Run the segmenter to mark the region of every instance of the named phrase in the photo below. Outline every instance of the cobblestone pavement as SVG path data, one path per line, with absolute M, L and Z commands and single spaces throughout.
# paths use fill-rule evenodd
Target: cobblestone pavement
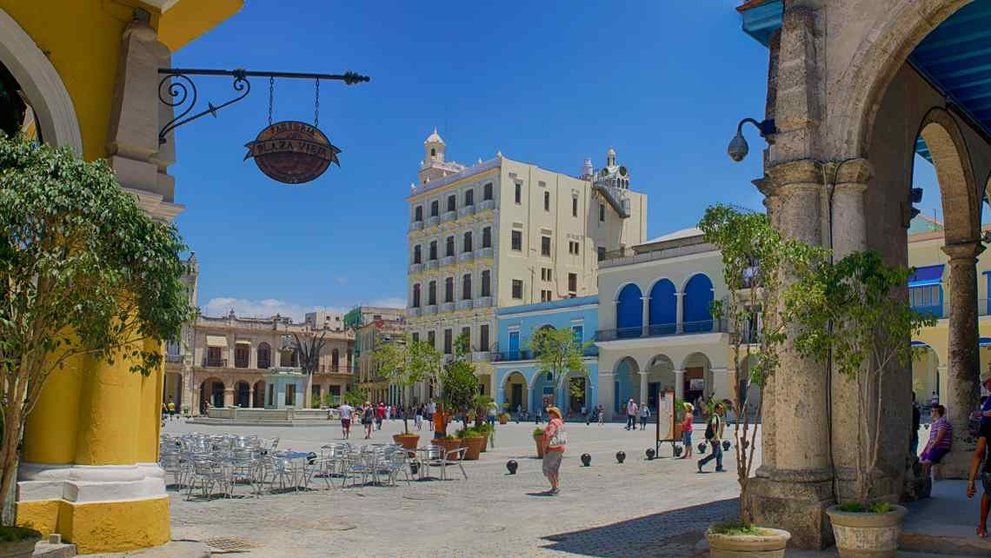
M 190 500 L 172 493 L 173 540 L 235 539 L 250 547 L 241 556 L 261 557 L 390 556 L 419 557 L 496 556 L 691 556 L 702 531 L 710 522 L 732 517 L 736 511 L 737 486 L 733 450 L 725 453 L 727 473 L 698 474 L 694 460 L 672 460 L 670 445 L 663 445 L 660 459 L 646 461 L 643 450 L 653 446 L 653 430 L 630 432 L 618 424 L 596 425 L 569 423 L 569 448 L 562 465 L 562 493 L 554 498 L 539 494 L 548 488 L 535 455 L 532 423 L 498 426 L 495 449 L 490 449 L 480 461 L 464 463 L 469 480 L 419 481 L 394 487 L 325 488 L 321 480 L 314 491 L 251 497 L 247 488 L 239 488 L 235 499 Z M 265 438 L 280 437 L 280 448 L 309 451 L 341 436 L 337 427 L 232 427 L 171 423 L 165 431 L 256 433 Z M 401 431 L 402 421 L 394 421 L 374 436 L 373 442 L 391 441 L 391 434 Z M 509 458 L 519 461 L 519 473 L 508 476 L 504 464 Z M 581 467 L 579 456 L 587 451 L 592 457 L 591 467 Z M 614 454 L 621 449 L 628 455 L 624 464 L 617 464 Z M 702 425 L 696 425 L 696 443 L 702 436 Z M 420 445 L 430 434 L 424 426 Z M 351 442 L 362 443 L 357 433 Z

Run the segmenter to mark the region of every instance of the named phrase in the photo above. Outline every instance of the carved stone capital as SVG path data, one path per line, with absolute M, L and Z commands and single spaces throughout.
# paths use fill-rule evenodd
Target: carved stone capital
M 977 258 L 985 249 L 982 243 L 976 240 L 963 242 L 944 245 L 941 250 L 949 257 L 951 264 L 960 263 L 965 263 L 973 265 Z
M 872 175 L 872 167 L 870 163 L 867 159 L 859 158 L 861 159 L 852 159 L 836 163 L 827 163 L 827 165 L 835 165 L 833 182 L 838 187 L 852 187 L 852 185 L 861 185 L 866 190 L 866 186 Z
M 767 196 L 772 196 L 780 194 L 782 189 L 794 185 L 821 185 L 823 181 L 823 167 L 819 162 L 808 159 L 804 159 L 777 164 L 766 167 L 764 178 L 759 180 L 758 189 Z

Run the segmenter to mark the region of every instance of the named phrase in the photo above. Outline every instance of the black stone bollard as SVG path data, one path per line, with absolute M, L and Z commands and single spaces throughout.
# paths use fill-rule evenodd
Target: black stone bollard
M 656 450 L 653 448 L 648 448 L 645 453 L 646 453 L 647 460 L 652 460 L 654 459 L 656 454 Z
M 515 475 L 518 468 L 518 463 L 514 460 L 509 460 L 506 464 L 507 469 L 511 475 Z
M 626 456 L 625 452 L 619 450 L 616 454 L 616 458 L 618 462 L 618 463 L 622 464 L 624 461 Z
M 591 458 L 590 454 L 586 453 L 583 453 L 580 457 L 581 463 L 582 461 L 583 466 L 588 467 L 590 466 Z
M 729 440 L 726 440 L 722 441 L 722 447 L 723 451 L 727 451 L 731 448 L 731 444 Z
M 673 451 L 674 457 L 680 457 L 683 452 L 683 448 L 680 446 L 674 446 Z
M 410 462 L 410 468 L 412 475 L 416 476 L 418 473 L 420 465 L 419 462 L 414 460 Z
M 707 444 L 703 442 L 704 443 L 699 443 L 697 447 L 699 453 L 701 454 L 705 454 L 707 448 Z

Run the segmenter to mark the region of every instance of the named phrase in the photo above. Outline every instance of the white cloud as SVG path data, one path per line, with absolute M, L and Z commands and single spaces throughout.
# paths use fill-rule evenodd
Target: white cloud
M 392 308 L 406 308 L 407 304 L 406 299 L 399 297 L 385 297 L 387 298 L 375 299 L 367 303 L 368 306 Z
M 336 276 L 335 278 L 335 282 L 340 285 L 344 285 L 348 283 L 348 278 L 345 276 Z
M 217 317 L 224 316 L 232 309 L 239 317 L 251 317 L 266 318 L 276 315 L 287 316 L 298 322 L 302 321 L 305 313 L 320 310 L 329 311 L 346 312 L 347 309 L 331 307 L 315 306 L 305 306 L 276 299 L 270 299 L 254 300 L 230 297 L 216 297 L 209 300 L 202 308 L 204 315 Z

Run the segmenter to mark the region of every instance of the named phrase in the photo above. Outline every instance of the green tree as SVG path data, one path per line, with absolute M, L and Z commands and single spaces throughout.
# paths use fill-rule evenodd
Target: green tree
M 445 412 L 461 412 L 465 418 L 465 423 L 467 426 L 467 415 L 472 409 L 479 391 L 478 379 L 475 374 L 475 367 L 469 360 L 470 349 L 467 336 L 462 334 L 455 339 L 455 354 L 453 359 L 445 365 L 441 378 L 441 403 Z M 446 432 L 446 419 L 445 422 L 445 434 Z
M 864 510 L 869 509 L 874 483 L 874 472 L 877 468 L 882 430 L 882 395 L 886 389 L 885 380 L 894 367 L 910 366 L 913 354 L 909 339 L 922 328 L 934 325 L 936 321 L 932 316 L 920 314 L 912 310 L 903 292 L 909 273 L 908 269 L 886 265 L 877 252 L 856 252 L 836 262 L 825 260 L 819 263 L 812 273 L 804 274 L 796 288 L 789 293 L 788 303 L 801 327 L 794 343 L 801 354 L 832 365 L 857 387 L 858 452 L 856 458 L 856 503 Z
M 313 407 L 312 394 L 312 390 L 313 376 L 319 368 L 319 360 L 321 352 L 326 343 L 326 330 L 324 330 L 318 335 L 314 334 L 304 339 L 297 332 L 293 332 L 288 340 L 290 345 L 295 351 L 299 357 L 299 361 L 301 369 L 307 376 L 303 407 L 308 408 Z
M 364 404 L 364 402 L 368 400 L 368 392 L 353 388 L 347 390 L 342 397 L 342 401 L 356 408 Z
M 16 474 L 17 450 L 27 417 L 36 404 L 46 379 L 80 357 L 129 362 L 132 373 L 149 374 L 162 368 L 161 340 L 178 339 L 182 326 L 192 315 L 182 277 L 186 269 L 178 254 L 185 248 L 174 225 L 149 218 L 138 206 L 134 197 L 121 189 L 111 168 L 103 161 L 88 163 L 77 158 L 71 151 L 0 137 L 0 228 L 4 231 L 0 246 L 0 372 L 0 418 L 3 424 L 0 445 L 0 505 L 6 506 Z
M 431 387 L 436 387 L 442 368 L 442 356 L 431 344 L 407 338 L 403 343 L 392 342 L 383 344 L 376 348 L 373 354 L 373 359 L 380 372 L 390 383 L 404 388 L 413 386 L 421 382 L 426 382 Z M 409 435 L 408 416 L 404 414 L 404 423 L 405 433 Z
M 782 281 L 785 271 L 809 270 L 809 263 L 823 257 L 824 251 L 797 242 L 784 239 L 771 225 L 766 214 L 740 212 L 729 206 L 716 205 L 708 208 L 699 224 L 705 240 L 719 248 L 723 267 L 723 278 L 729 294 L 724 300 L 714 301 L 711 310 L 715 319 L 726 323 L 734 360 L 738 372 L 746 366 L 747 373 L 734 387 L 734 400 L 727 401 L 737 416 L 733 430 L 738 480 L 741 488 L 740 507 L 740 521 L 750 525 L 753 516 L 748 493 L 756 446 L 757 425 L 762 421 L 763 397 L 755 403 L 749 400 L 752 387 L 762 388 L 779 366 L 780 347 L 785 340 L 788 323 L 782 315 L 784 287 Z M 706 408 L 710 417 L 716 402 L 709 401 Z
M 570 373 L 581 374 L 584 378 L 588 374 L 587 369 L 582 360 L 584 348 L 571 329 L 555 329 L 550 326 L 536 330 L 529 339 L 529 346 L 537 362 L 538 372 L 551 375 L 552 383 L 555 388 L 563 383 L 566 376 Z M 578 397 L 584 396 L 583 389 L 569 383 L 568 387 L 570 395 Z

